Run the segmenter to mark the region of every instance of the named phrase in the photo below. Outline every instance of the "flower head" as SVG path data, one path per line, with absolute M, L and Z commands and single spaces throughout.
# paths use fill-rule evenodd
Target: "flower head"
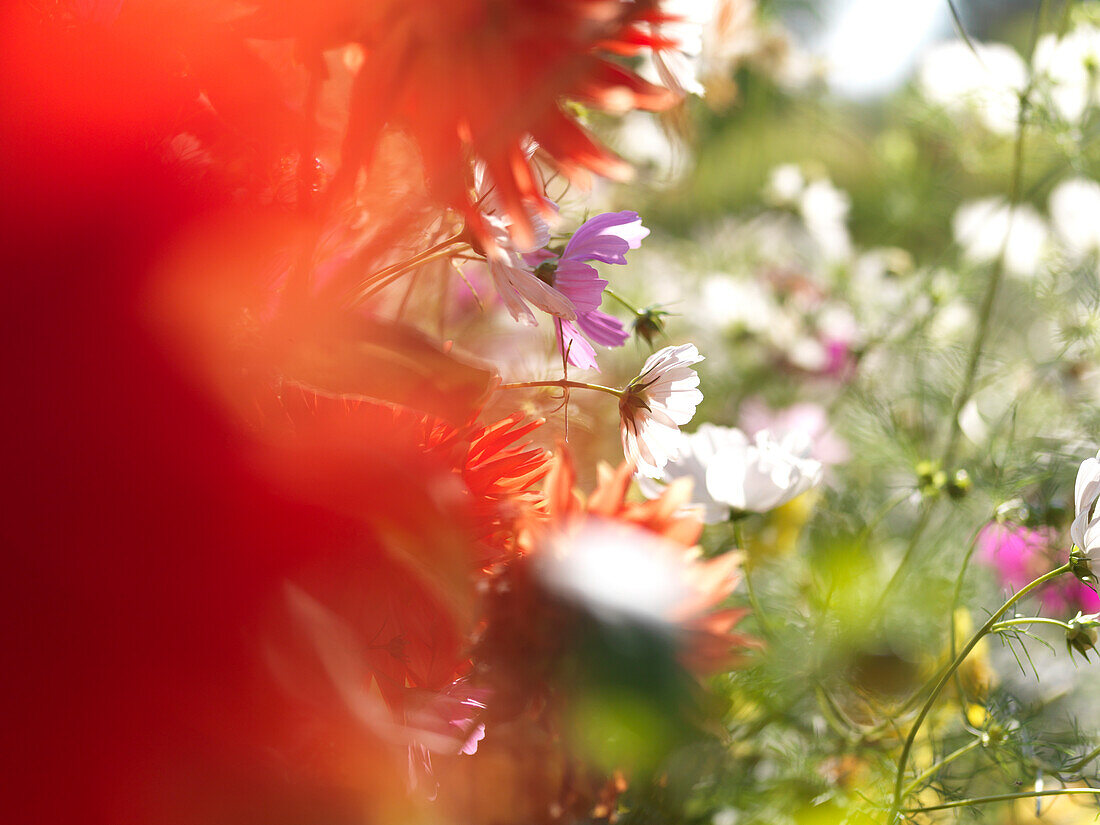
M 569 363 L 580 368 L 597 368 L 596 354 L 588 339 L 600 345 L 611 347 L 622 346 L 630 336 L 621 321 L 599 309 L 608 282 L 600 277 L 590 261 L 621 265 L 626 264 L 626 251 L 639 248 L 641 242 L 649 233 L 635 211 L 598 214 L 581 225 L 567 243 L 559 260 L 545 259 L 539 265 L 547 279 L 576 306 L 576 318 L 564 320 L 559 326 L 559 340 L 562 351 L 567 354 Z
M 820 462 L 806 457 L 810 448 L 810 439 L 803 431 L 794 430 L 778 441 L 765 429 L 751 439 L 738 429 L 703 423 L 694 434 L 681 436 L 679 453 L 667 463 L 660 483 L 640 481 L 643 494 L 651 497 L 659 492 L 662 486 L 684 477 L 692 478 L 695 485 L 692 502 L 703 507 L 704 521 L 715 523 L 727 517 L 731 509 L 740 511 L 763 512 L 776 508 L 819 484 L 822 478 L 823 468 Z
M 549 226 L 535 210 L 528 208 L 526 212 L 533 235 L 528 244 L 513 240 L 511 231 L 514 221 L 501 205 L 494 186 L 482 166 L 475 167 L 475 181 L 485 231 L 495 248 L 485 249 L 486 263 L 495 288 L 512 318 L 524 324 L 534 326 L 537 322 L 529 304 L 550 314 L 568 320 L 576 319 L 576 310 L 571 299 L 538 276 L 524 257 L 548 245 L 551 238 Z
M 488 246 L 492 243 L 469 196 L 463 157 L 482 159 L 497 184 L 502 206 L 512 219 L 511 233 L 526 243 L 533 235 L 525 207 L 540 208 L 541 184 L 525 148 L 532 137 L 546 156 L 568 177 L 584 182 L 588 171 L 622 180 L 630 168 L 598 143 L 561 105 L 567 99 L 614 111 L 664 108 L 675 102 L 675 94 L 646 81 L 606 57 L 607 52 L 630 53 L 644 46 L 666 44 L 642 26 L 664 18 L 655 2 L 611 0 L 577 3 L 506 3 L 469 0 L 441 3 L 424 0 L 388 1 L 370 4 L 364 24 L 335 31 L 331 38 L 360 42 L 367 54 L 354 80 L 344 151 L 345 175 L 351 178 L 366 163 L 387 126 L 402 129 L 418 142 L 428 177 L 441 200 L 466 212 L 473 233 Z
M 1036 210 L 1027 204 L 1011 207 L 1000 198 L 986 198 L 965 203 L 959 207 L 952 220 L 952 229 L 966 259 L 977 264 L 992 262 L 1003 256 L 1006 273 L 1021 279 L 1034 277 L 1042 260 L 1049 234 L 1046 223 Z
M 1071 538 L 1075 546 L 1071 556 L 1073 571 L 1078 577 L 1090 585 L 1096 583 L 1096 578 L 1091 571 L 1089 562 L 1092 552 L 1100 546 L 1100 515 L 1095 515 L 1097 501 L 1100 496 L 1100 453 L 1095 457 L 1087 459 L 1081 464 L 1075 483 L 1075 516 L 1070 529 Z
M 1032 528 L 1012 521 L 992 521 L 982 528 L 977 537 L 978 558 L 995 571 L 1000 582 L 1004 587 L 1017 591 L 1049 569 L 1054 562 L 1057 534 L 1054 528 L 1047 526 Z M 1100 610 L 1100 600 L 1090 588 L 1076 579 L 1058 578 L 1042 588 L 1041 599 L 1045 610 L 1060 614 L 1068 609 Z
M 691 366 L 703 360 L 694 344 L 665 347 L 647 359 L 639 375 L 629 383 L 620 399 L 621 431 L 624 453 L 629 461 L 633 462 L 640 474 L 657 478 L 668 461 L 678 452 L 680 440 L 679 426 L 689 422 L 703 396 L 698 389 L 699 377 Z

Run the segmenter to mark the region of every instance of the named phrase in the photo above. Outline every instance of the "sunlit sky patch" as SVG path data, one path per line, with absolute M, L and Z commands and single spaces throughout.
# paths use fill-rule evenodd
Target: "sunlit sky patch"
M 831 89 L 841 95 L 857 99 L 877 96 L 893 90 L 908 78 L 921 51 L 934 41 L 948 34 L 951 29 L 951 19 L 946 0 L 836 0 L 826 19 L 822 33 L 809 47 L 824 59 L 828 67 L 828 80 Z

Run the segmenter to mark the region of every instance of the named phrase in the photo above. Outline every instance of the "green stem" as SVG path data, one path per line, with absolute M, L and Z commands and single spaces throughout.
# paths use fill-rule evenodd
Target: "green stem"
M 889 821 L 894 822 L 900 810 L 903 797 L 905 769 L 915 740 L 922 724 L 934 705 L 936 700 L 954 673 L 978 643 L 1013 605 L 1028 594 L 1049 581 L 1069 571 L 1071 566 L 1067 563 L 1037 578 L 1007 600 L 974 635 L 943 672 L 922 707 L 911 727 L 899 757 L 897 772 L 895 779 L 894 800 Z
M 932 505 L 929 499 L 923 498 L 921 504 L 918 519 L 911 531 L 907 546 L 897 567 L 881 593 L 875 607 L 874 613 L 880 612 L 895 588 L 903 579 L 910 563 L 916 552 L 921 537 L 930 520 L 932 512 Z
M 1097 747 L 1083 756 L 1066 769 L 1071 773 L 1078 771 L 1098 756 L 1100 756 L 1100 747 Z
M 974 806 L 989 803 L 1047 796 L 1076 795 L 1100 795 L 1100 788 L 1064 788 L 1044 791 L 1021 792 L 958 800 L 937 805 L 916 808 L 904 809 L 904 813 L 910 814 Z
M 1007 628 L 1020 625 L 1036 623 L 1053 625 L 1065 630 L 1070 630 L 1068 623 L 1059 620 L 1043 617 L 1020 617 L 999 622 L 991 627 L 990 632 L 995 633 Z
M 862 731 L 855 727 L 853 723 L 844 716 L 835 702 L 822 687 L 818 686 L 815 691 L 819 707 L 826 722 L 841 738 L 850 743 L 854 744 L 859 741 Z
M 619 303 L 630 312 L 635 315 L 641 314 L 639 310 L 632 305 L 626 300 L 615 292 L 609 288 L 605 288 L 604 292 Z
M 973 394 L 978 370 L 985 342 L 990 329 L 995 300 L 1006 271 L 1005 262 L 1012 220 L 1016 206 L 1020 203 L 1022 194 L 1023 161 L 1027 119 L 1032 88 L 1030 84 L 1020 93 L 1020 102 L 1013 153 L 1013 162 L 1008 196 L 1009 224 L 980 307 L 977 330 L 971 347 L 962 385 L 952 412 L 951 425 L 940 466 L 948 470 L 952 466 L 961 433 L 960 415 Z M 1037 12 L 1029 54 L 1029 64 L 1033 58 L 1042 22 L 1045 18 L 1049 0 L 1042 0 Z
M 772 634 L 772 629 L 755 591 L 752 581 L 750 566 L 745 564 L 743 570 L 748 598 L 758 625 L 764 636 L 769 638 Z M 740 523 L 732 520 L 731 524 L 733 532 L 734 541 L 739 550 L 745 551 L 744 540 Z
M 535 381 L 506 383 L 499 385 L 498 389 L 515 389 L 549 387 L 596 390 L 613 395 L 617 397 L 622 397 L 624 391 L 605 386 L 563 379 L 562 380 Z
M 952 762 L 980 746 L 982 742 L 981 738 L 976 738 L 944 757 L 941 761 L 932 765 L 907 785 L 903 791 L 903 797 L 906 797 L 943 768 Z

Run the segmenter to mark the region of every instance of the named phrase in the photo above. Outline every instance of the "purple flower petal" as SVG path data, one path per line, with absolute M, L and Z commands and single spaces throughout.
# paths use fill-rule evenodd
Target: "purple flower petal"
M 629 210 L 615 213 L 604 213 L 588 220 L 573 234 L 566 246 L 562 258 L 577 261 L 597 260 L 606 263 L 622 265 L 626 263 L 625 253 L 629 250 L 638 248 L 642 239 L 649 234 L 649 230 L 644 228 L 637 213 Z
M 578 312 L 576 324 L 585 335 L 596 343 L 609 347 L 615 347 L 622 346 L 629 338 L 629 333 L 619 319 L 599 310 L 588 312 Z
M 598 271 L 591 266 L 581 262 L 563 259 L 558 264 L 554 277 L 554 288 L 571 302 L 578 312 L 587 312 L 596 310 L 601 305 L 603 292 L 609 282 L 599 277 Z
M 595 350 L 583 336 L 572 321 L 562 321 L 557 325 L 558 331 L 558 342 L 562 352 L 567 354 L 568 363 L 578 368 L 600 370 L 597 364 Z

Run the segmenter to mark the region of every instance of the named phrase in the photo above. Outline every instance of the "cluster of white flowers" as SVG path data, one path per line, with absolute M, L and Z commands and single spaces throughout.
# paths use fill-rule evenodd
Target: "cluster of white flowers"
M 966 259 L 974 263 L 990 263 L 1003 256 L 1007 274 L 1024 279 L 1032 278 L 1039 272 L 1042 262 L 1053 250 L 1058 250 L 1072 261 L 1078 261 L 1091 254 L 1100 253 L 1100 222 L 1095 218 L 1100 211 L 1100 183 L 1083 177 L 1074 177 L 1061 182 L 1052 191 L 1049 200 L 1050 223 L 1032 206 L 1023 203 L 1011 208 L 1002 198 L 993 197 L 966 202 L 957 209 L 952 222 L 954 236 Z
M 1069 124 L 1079 125 L 1088 111 L 1100 102 L 1100 27 L 1083 23 L 1062 36 L 1050 33 L 1044 35 L 1037 41 L 1030 70 L 1023 58 L 1011 47 L 1002 43 L 967 43 L 959 39 L 938 44 L 925 53 L 918 72 L 918 87 L 927 99 L 953 114 L 972 114 L 991 132 L 1008 136 L 1015 131 L 1020 114 L 1020 95 L 1031 83 L 1040 95 L 1035 99 L 1051 114 Z
M 1031 278 L 1037 273 L 1049 236 L 1047 224 L 1033 207 L 1023 204 L 1011 208 L 1002 198 L 986 198 L 962 204 L 955 213 L 952 223 L 953 233 L 962 250 L 964 257 L 974 263 L 987 263 L 997 260 L 1003 253 L 1005 272 L 1019 278 Z
M 851 254 L 851 242 L 847 226 L 850 200 L 847 194 L 833 185 L 831 181 L 822 176 L 808 181 L 797 164 L 783 164 L 772 170 L 765 194 L 778 205 L 796 208 L 808 233 L 817 244 L 827 262 L 845 261 Z

